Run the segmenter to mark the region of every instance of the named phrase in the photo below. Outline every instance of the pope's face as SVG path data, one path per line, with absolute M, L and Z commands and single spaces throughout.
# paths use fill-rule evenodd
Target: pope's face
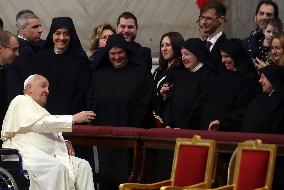
M 39 105 L 44 106 L 45 106 L 49 92 L 49 84 L 48 80 L 44 77 L 40 75 L 37 75 L 35 79 L 27 86 L 27 91 L 26 93 L 32 97 L 34 101 L 36 101 Z

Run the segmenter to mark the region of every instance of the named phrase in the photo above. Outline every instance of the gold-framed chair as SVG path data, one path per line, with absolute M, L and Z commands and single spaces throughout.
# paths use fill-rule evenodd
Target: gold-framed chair
M 262 141 L 258 139 L 254 141 L 250 140 L 239 144 L 236 150 L 235 158 L 231 159 L 232 162 L 235 162 L 234 167 L 230 162 L 230 169 L 227 174 L 230 175 L 231 171 L 229 171 L 233 168 L 233 172 L 232 184 L 221 187 L 215 188 L 214 190 L 272 190 L 272 184 L 273 178 L 277 147 L 273 144 L 263 144 Z M 184 188 L 184 190 L 190 190 L 197 189 L 199 188 Z M 227 181 L 230 181 L 229 177 Z
M 198 135 L 194 135 L 192 139 L 184 138 L 177 138 L 176 141 L 174 157 L 173 162 L 171 175 L 171 179 L 155 183 L 147 184 L 132 183 L 128 183 L 120 184 L 119 189 L 122 190 L 134 190 L 159 189 L 163 190 L 176 189 L 181 189 L 185 187 L 191 187 L 210 188 L 212 181 L 212 176 L 215 162 L 216 142 L 213 140 L 207 140 L 203 139 Z

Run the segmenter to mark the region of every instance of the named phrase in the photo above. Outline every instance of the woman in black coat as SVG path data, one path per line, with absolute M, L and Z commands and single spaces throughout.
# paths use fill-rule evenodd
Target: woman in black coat
M 159 64 L 158 68 L 154 71 L 153 75 L 155 84 L 157 90 L 157 94 L 155 102 L 154 112 L 155 116 L 162 116 L 163 112 L 164 112 L 163 101 L 163 94 L 165 94 L 169 89 L 168 85 L 163 86 L 166 82 L 165 78 L 168 73 L 177 65 L 181 64 L 181 48 L 184 41 L 183 37 L 180 33 L 176 32 L 169 32 L 164 34 L 163 34 L 160 41 L 160 51 Z

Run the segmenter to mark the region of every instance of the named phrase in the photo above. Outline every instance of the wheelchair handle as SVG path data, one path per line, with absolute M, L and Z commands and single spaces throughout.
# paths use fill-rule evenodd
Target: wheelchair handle
M 0 155 L 19 155 L 19 151 L 16 149 L 1 148 L 0 151 Z

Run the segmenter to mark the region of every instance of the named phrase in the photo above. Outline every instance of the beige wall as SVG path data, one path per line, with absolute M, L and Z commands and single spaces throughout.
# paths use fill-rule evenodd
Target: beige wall
M 89 38 L 94 27 L 104 22 L 108 22 L 114 25 L 119 14 L 125 11 L 131 11 L 138 17 L 139 30 L 137 40 L 143 45 L 151 48 L 153 56 L 158 55 L 160 38 L 163 33 L 171 31 L 177 31 L 184 35 L 185 38 L 194 37 L 198 36 L 197 24 L 195 22 L 199 15 L 199 11 L 194 3 L 194 0 L 48 0 L 1 0 L 1 17 L 4 21 L 4 28 L 16 33 L 15 24 L 15 16 L 18 11 L 24 9 L 31 9 L 41 18 L 45 32 L 42 36 L 46 36 L 53 17 L 64 16 L 68 16 L 73 19 L 82 44 L 86 49 Z M 256 5 L 258 0 L 223 0 L 228 9 L 228 22 L 224 25 L 224 29 L 229 37 L 233 36 L 242 38 L 248 35 L 254 27 L 253 17 Z M 283 18 L 284 0 L 275 0 L 279 5 L 281 18 Z

